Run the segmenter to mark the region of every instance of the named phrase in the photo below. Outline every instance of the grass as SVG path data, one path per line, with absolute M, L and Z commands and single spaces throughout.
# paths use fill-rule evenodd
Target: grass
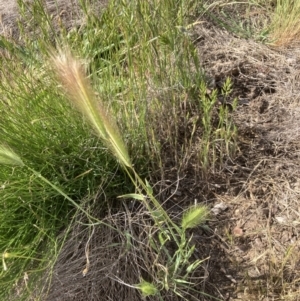
M 159 279 L 155 281 L 160 283 L 160 289 L 153 284 L 142 280 L 136 287 L 141 290 L 143 296 L 157 295 L 161 296 L 159 291 L 164 289 L 168 291 L 170 288 L 178 295 L 183 298 L 178 288 L 181 283 L 188 284 L 189 275 L 204 261 L 200 260 L 189 261 L 193 254 L 194 246 L 190 246 L 190 242 L 186 237 L 186 230 L 190 228 L 194 228 L 205 223 L 209 215 L 208 210 L 205 206 L 193 206 L 183 215 L 180 227 L 175 223 L 153 194 L 153 191 L 147 180 L 143 181 L 136 171 L 131 162 L 125 145 L 117 127 L 112 117 L 107 110 L 102 107 L 101 102 L 97 102 L 92 94 L 89 84 L 85 79 L 80 64 L 69 55 L 60 53 L 54 60 L 54 65 L 61 80 L 70 97 L 94 127 L 100 137 L 126 171 L 139 194 L 131 194 L 120 196 L 123 198 L 131 198 L 142 201 L 145 207 L 152 217 L 154 224 L 159 230 L 159 245 L 154 250 L 159 254 L 163 250 L 168 259 L 165 265 L 169 271 Z M 164 245 L 168 241 L 172 241 L 176 245 L 173 257 Z M 183 270 L 186 270 L 183 277 Z M 21 162 L 18 159 L 16 163 Z
M 223 0 L 224 1 L 211 1 L 210 5 L 206 5 L 207 13 L 212 20 L 229 31 L 245 39 L 253 38 L 255 39 L 276 47 L 283 46 L 287 46 L 299 42 L 299 34 L 300 30 L 299 23 L 300 4 L 298 0 L 289 0 L 285 1 L 277 0 L 274 1 L 270 0 L 256 0 L 242 1 L 244 2 Z
M 18 154 L 28 168 L 5 166 L 1 167 L 1 205 L 5 210 L 1 212 L 1 249 L 7 271 L 1 270 L 1 298 L 6 301 L 13 288 L 19 285 L 16 281 L 24 277 L 26 272 L 30 281 L 34 281 L 33 277 L 34 272 L 48 267 L 50 262 L 39 258 L 47 244 L 55 243 L 50 247 L 54 252 L 57 248 L 55 241 L 60 228 L 67 226 L 68 221 L 75 212 L 75 207 L 67 201 L 63 195 L 41 179 L 40 174 L 54 185 L 60 187 L 70 197 L 78 203 L 82 198 L 93 196 L 99 185 L 104 185 L 108 179 L 117 186 L 124 184 L 123 174 L 119 175 L 114 173 L 118 168 L 98 139 L 93 138 L 88 134 L 89 128 L 80 117 L 57 92 L 53 87 L 47 85 L 47 81 L 40 72 L 38 81 L 32 77 L 36 70 L 29 71 L 26 75 L 17 68 L 18 61 L 8 60 L 2 61 L 3 70 L 10 70 L 9 74 L 2 73 L 1 90 L 5 92 L 1 106 L 1 140 Z M 10 158 L 6 151 L 5 159 L 3 163 L 7 163 Z
M 86 213 L 89 205 L 101 189 L 105 191 L 106 201 L 97 200 L 99 208 L 105 213 L 109 203 L 120 197 L 139 200 L 150 215 L 158 236 L 150 237 L 148 242 L 162 269 L 148 279 L 140 279 L 140 283 L 129 283 L 144 296 L 158 296 L 161 300 L 169 291 L 183 299 L 192 291 L 192 275 L 202 265 L 205 258 L 195 260 L 193 243 L 186 230 L 203 224 L 208 218 L 207 207 L 197 206 L 188 209 L 181 219 L 175 218 L 166 210 L 146 179 L 159 172 L 162 177 L 167 159 L 182 173 L 193 159 L 204 175 L 219 168 L 226 158 L 234 153 L 236 130 L 227 107 L 217 107 L 218 91 L 207 92 L 206 79 L 197 50 L 189 33 L 195 21 L 191 17 L 195 11 L 205 13 L 203 3 L 184 0 L 172 1 L 141 1 L 111 0 L 101 14 L 96 12 L 91 4 L 81 1 L 84 23 L 68 32 L 61 23 L 53 24 L 51 17 L 44 9 L 42 1 L 36 0 L 31 4 L 19 1 L 24 20 L 20 25 L 20 43 L 1 37 L 2 55 L 0 61 L 1 68 L 0 139 L 2 145 L 0 155 L 3 165 L 0 170 L 0 199 L 2 210 L 0 214 L 0 251 L 2 255 L 2 269 L 0 273 L 0 300 L 26 299 L 36 290 L 35 284 L 44 272 L 52 268 L 63 242 L 57 236 L 71 224 L 79 211 Z M 298 2 L 278 1 L 266 35 L 268 40 L 278 45 L 285 45 L 298 38 Z M 232 86 L 229 78 L 221 90 L 225 99 L 230 97 Z M 101 222 L 88 215 L 90 225 Z M 29 20 L 35 20 L 36 28 L 27 27 Z M 248 2 L 253 6 L 264 7 L 264 3 Z M 254 34 L 246 27 L 247 38 Z M 169 243 L 176 245 L 170 250 Z M 281 278 L 282 268 L 278 273 Z M 235 26 L 227 26 L 234 30 Z
M 90 212 L 91 204 L 96 201 L 98 210 L 105 216 L 107 209 L 120 196 L 119 203 L 134 199 L 143 204 L 145 212 L 149 214 L 156 234 L 147 238 L 147 243 L 155 259 L 147 277 L 141 277 L 138 283 L 126 284 L 140 291 L 143 297 L 154 296 L 161 300 L 169 293 L 186 300 L 193 292 L 193 276 L 205 262 L 205 258 L 195 259 L 195 248 L 188 230 L 204 224 L 209 217 L 207 207 L 199 205 L 181 211 L 181 218 L 172 216 L 154 192 L 151 183 L 144 179 L 158 174 L 163 178 L 166 161 L 172 162 L 179 172 L 185 172 L 189 162 L 195 162 L 203 176 L 218 169 L 226 159 L 235 152 L 237 130 L 232 122 L 228 107 L 218 106 L 218 92 L 225 100 L 230 97 L 232 86 L 230 79 L 225 82 L 221 90 L 209 92 L 206 86 L 207 79 L 190 33 L 197 22 L 190 17 L 196 12 L 202 14 L 209 13 L 217 21 L 216 9 L 217 3 L 206 4 L 184 0 L 176 1 L 125 1 L 111 0 L 101 14 L 85 1 L 80 2 L 84 18 L 81 26 L 67 31 L 62 23 L 54 23 L 44 8 L 42 1 L 37 0 L 30 4 L 19 0 L 23 20 L 20 24 L 20 40 L 18 44 L 13 40 L 1 38 L 2 55 L 0 59 L 1 70 L 0 137 L 0 201 L 2 209 L 0 215 L 0 248 L 2 263 L 0 274 L 0 300 L 27 300 L 32 297 L 41 298 L 42 287 L 37 289 L 36 285 L 53 267 L 65 240 L 71 227 L 79 214 L 85 214 L 88 220 L 88 227 L 97 227 L 102 221 L 94 218 Z M 270 23 L 259 28 L 265 40 L 277 45 L 286 45 L 298 39 L 298 1 L 277 1 Z M 281 269 L 271 266 L 270 288 L 275 291 L 284 277 L 284 265 L 294 265 L 294 250 L 287 249 Z M 244 37 L 261 37 L 252 23 L 229 23 L 227 12 L 222 26 Z M 247 14 L 254 7 L 271 12 L 271 2 L 249 2 Z M 105 192 L 105 199 L 96 198 L 100 190 Z M 224 2 L 222 8 L 240 4 Z M 118 235 L 129 236 L 128 232 L 120 233 L 111 225 Z M 29 28 L 30 20 L 39 26 Z
M 269 26 L 269 36 L 270 42 L 276 46 L 286 46 L 295 43 L 299 42 L 300 36 L 300 23 L 299 19 L 300 11 L 300 2 L 298 1 L 289 0 L 285 1 L 281 0 L 277 0 L 273 15 L 271 19 L 271 23 Z
M 230 32 L 234 33 L 235 35 L 245 39 L 253 39 L 265 42 L 267 40 L 268 32 L 268 26 L 270 19 L 271 5 L 271 1 L 257 1 L 253 0 L 245 1 L 235 1 L 223 0 L 221 1 L 208 1 L 209 5 L 206 6 L 206 14 L 211 21 L 214 23 Z

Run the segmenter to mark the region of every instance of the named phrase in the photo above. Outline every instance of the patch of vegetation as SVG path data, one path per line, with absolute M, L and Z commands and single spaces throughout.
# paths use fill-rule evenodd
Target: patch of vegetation
M 286 1 L 282 0 L 251 0 L 243 2 L 224 0 L 220 1 L 208 1 L 204 7 L 206 11 L 206 16 L 221 27 L 238 36 L 246 39 L 251 38 L 275 46 L 287 46 L 299 41 L 299 1 L 289 0 Z
M 103 12 L 95 13 L 93 6 L 82 1 L 83 22 L 81 26 L 68 31 L 60 24 L 55 24 L 40 0 L 30 3 L 19 1 L 22 17 L 19 45 L 2 37 L 1 75 L 0 132 L 1 143 L 0 196 L 2 210 L 0 214 L 0 251 L 2 255 L 2 269 L 0 273 L 0 298 L 4 300 L 15 299 L 24 300 L 33 294 L 39 279 L 44 272 L 52 268 L 67 233 L 62 240 L 58 235 L 71 224 L 78 212 L 86 214 L 90 226 L 101 224 L 101 220 L 95 219 L 89 211 L 89 203 L 98 202 L 97 208 L 105 214 L 111 202 L 121 195 L 141 202 L 151 219 L 157 235 L 148 237 L 148 242 L 159 263 L 160 271 L 149 279 L 141 279 L 139 284 L 129 283 L 141 292 L 143 296 L 156 295 L 161 299 L 165 292 L 171 291 L 175 295 L 185 298 L 193 284 L 192 274 L 203 264 L 203 258 L 197 259 L 193 257 L 195 248 L 186 230 L 203 224 L 208 217 L 207 208 L 199 205 L 189 208 L 178 222 L 163 206 L 163 201 L 155 197 L 152 187 L 144 177 L 148 177 L 158 169 L 163 175 L 166 158 L 161 149 L 169 149 L 168 159 L 182 171 L 190 160 L 194 160 L 204 173 L 219 166 L 234 150 L 236 131 L 230 120 L 230 115 L 227 107 L 217 107 L 218 92 L 206 90 L 206 79 L 200 63 L 199 55 L 188 30 L 192 25 L 190 16 L 203 7 L 187 0 L 173 1 L 110 1 Z M 228 79 L 222 89 L 224 99 L 230 96 L 231 84 Z M 98 190 L 104 190 L 106 196 L 105 200 L 97 199 Z M 58 70 L 59 80 L 54 75 L 53 69 Z M 27 26 L 34 20 L 35 27 Z M 77 59 L 68 54 L 69 49 Z M 65 86 L 66 96 L 60 86 Z M 53 60 L 59 51 L 60 57 Z M 74 102 L 68 103 L 69 96 Z
M 276 46 L 287 46 L 298 42 L 300 38 L 300 22 L 299 18 L 300 10 L 300 1 L 288 0 L 286 1 L 282 0 L 278 0 L 273 2 L 274 12 L 271 11 L 272 15 L 270 24 L 268 28 L 269 34 L 269 41 Z

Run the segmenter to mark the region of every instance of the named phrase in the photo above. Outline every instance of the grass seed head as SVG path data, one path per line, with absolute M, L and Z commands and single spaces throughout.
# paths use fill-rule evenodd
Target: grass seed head
M 8 258 L 9 257 L 9 253 L 5 252 L 2 254 L 2 260 L 3 270 L 6 271 L 7 271 L 7 266 L 5 262 L 5 258 Z
M 182 227 L 184 230 L 190 228 L 194 228 L 202 224 L 207 220 L 209 216 L 209 212 L 207 207 L 202 205 L 198 205 L 198 206 L 191 207 L 191 208 L 187 210 L 187 212 L 183 215 L 182 222 Z
M 121 163 L 128 167 L 132 166 L 125 144 L 120 134 L 117 126 L 111 115 L 104 108 L 100 101 L 96 99 L 91 87 L 91 85 L 87 78 L 85 77 L 83 68 L 81 63 L 73 58 L 69 53 L 60 52 L 57 56 L 53 56 L 53 60 L 58 77 L 70 98 L 81 113 L 88 119 L 99 135 Z
M 143 297 L 152 296 L 156 295 L 158 291 L 154 284 L 148 282 L 143 280 L 142 282 L 135 286 L 141 291 Z
M 13 151 L 8 147 L 3 145 L 0 145 L 0 164 L 18 166 L 24 166 L 24 164 L 20 157 Z

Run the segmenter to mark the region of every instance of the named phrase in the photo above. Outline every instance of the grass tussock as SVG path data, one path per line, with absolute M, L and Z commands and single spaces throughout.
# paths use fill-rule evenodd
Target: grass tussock
M 270 42 L 276 46 L 286 46 L 296 44 L 299 42 L 300 38 L 300 2 L 292 0 L 275 0 L 275 6 L 274 11 L 271 18 L 271 22 L 269 26 L 269 36 Z

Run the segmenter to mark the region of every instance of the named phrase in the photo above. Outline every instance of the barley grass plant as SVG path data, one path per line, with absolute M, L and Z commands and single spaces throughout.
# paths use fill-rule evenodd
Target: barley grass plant
M 164 289 L 168 290 L 170 289 L 183 298 L 180 289 L 181 285 L 189 284 L 188 280 L 189 274 L 193 272 L 204 260 L 200 260 L 189 262 L 195 247 L 190 245 L 190 239 L 188 240 L 185 235 L 186 229 L 193 228 L 205 223 L 208 217 L 208 209 L 204 206 L 191 207 L 183 216 L 181 226 L 176 225 L 168 214 L 153 194 L 152 189 L 147 181 L 143 181 L 134 168 L 130 161 L 127 149 L 112 117 L 108 110 L 103 108 L 100 100 L 96 101 L 89 83 L 86 79 L 80 64 L 68 54 L 61 53 L 53 59 L 54 65 L 59 78 L 70 98 L 83 115 L 91 124 L 95 129 L 97 133 L 126 171 L 139 193 L 125 195 L 122 197 L 127 197 L 142 201 L 146 208 L 149 212 L 155 224 L 159 229 L 159 237 L 158 246 L 153 249 L 159 253 L 163 250 L 168 259 L 165 263 L 167 272 L 160 278 L 155 279 L 161 290 Z M 159 288 L 154 283 L 150 283 L 143 280 L 136 287 L 141 290 L 143 296 L 154 295 L 159 294 Z M 172 257 L 164 245 L 168 241 L 176 242 L 177 250 Z M 152 241 L 152 245 L 155 246 L 155 241 Z

